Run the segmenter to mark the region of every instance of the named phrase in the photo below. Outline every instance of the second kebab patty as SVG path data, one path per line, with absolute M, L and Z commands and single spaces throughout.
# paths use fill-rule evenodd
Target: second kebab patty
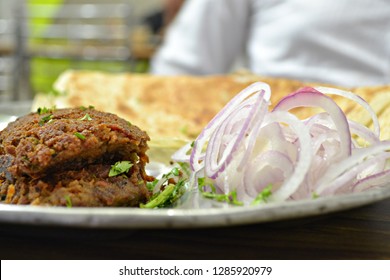
M 130 170 L 118 176 L 109 177 L 109 172 L 112 165 L 102 164 L 90 165 L 79 170 L 72 170 L 54 173 L 38 179 L 34 179 L 24 176 L 12 179 L 12 183 L 6 179 L 0 186 L 0 194 L 5 203 L 12 204 L 24 204 L 54 206 L 95 207 L 109 206 L 113 207 L 137 207 L 141 203 L 146 203 L 150 197 L 150 193 L 147 188 L 143 176 L 142 167 L 140 163 L 131 166 Z M 0 182 L 3 180 L 0 175 Z
M 0 133 L 0 154 L 6 154 L 13 157 L 12 164 L 7 170 L 14 176 L 27 175 L 34 178 L 39 178 L 53 171 L 57 172 L 70 169 L 74 170 L 89 164 L 103 162 L 113 162 L 126 159 L 134 162 L 139 161 L 144 164 L 149 161 L 145 153 L 148 148 L 147 143 L 150 139 L 146 133 L 137 127 L 113 114 L 99 111 L 89 108 L 71 108 L 73 109 L 43 110 L 21 117 L 11 124 Z

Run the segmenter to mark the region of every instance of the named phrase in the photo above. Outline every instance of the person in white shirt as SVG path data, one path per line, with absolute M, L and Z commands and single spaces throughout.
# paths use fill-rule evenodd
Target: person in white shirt
M 305 81 L 321 82 L 350 87 L 367 85 L 390 84 L 390 0 L 339 0 L 335 1 L 319 0 L 186 0 L 174 21 L 168 29 L 163 43 L 151 61 L 151 73 L 163 75 L 175 75 L 180 74 L 203 75 L 230 73 L 238 66 L 244 66 L 252 72 L 264 76 L 297 79 Z

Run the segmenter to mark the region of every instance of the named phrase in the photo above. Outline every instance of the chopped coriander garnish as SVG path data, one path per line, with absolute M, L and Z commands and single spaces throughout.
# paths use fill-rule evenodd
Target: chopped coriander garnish
M 130 161 L 121 161 L 117 162 L 113 165 L 112 165 L 110 170 L 109 173 L 109 177 L 113 177 L 122 174 L 127 173 L 133 165 Z
M 167 180 L 167 179 L 172 177 L 173 176 L 178 176 L 180 175 L 180 171 L 178 167 L 173 167 L 171 171 L 167 173 L 162 175 L 162 179 Z
M 226 194 L 220 194 L 216 193 L 216 189 L 214 185 L 211 180 L 207 179 L 208 178 L 200 177 L 202 178 L 198 178 L 198 188 L 201 193 L 203 197 L 215 200 L 221 202 L 225 202 L 230 203 L 234 205 L 239 205 L 239 206 L 243 205 L 243 202 L 239 201 L 237 198 L 237 194 L 236 190 L 234 190 Z M 210 187 L 212 191 L 205 191 L 203 188 L 207 186 Z
M 146 184 L 146 188 L 147 187 L 149 191 L 153 191 L 155 186 L 156 186 L 159 181 L 160 180 L 156 179 L 155 180 L 151 182 L 147 182 Z
M 180 169 L 184 174 L 185 175 L 188 177 L 190 177 L 191 173 L 190 167 L 188 163 L 183 163 L 179 162 L 177 163 L 180 167 Z
M 162 175 L 160 179 L 156 179 L 152 182 L 147 182 L 146 185 L 149 190 L 150 191 L 155 193 L 153 195 L 146 204 L 141 204 L 140 207 L 143 208 L 158 208 L 171 207 L 184 194 L 185 190 L 185 184 L 188 179 L 179 167 L 174 167 L 168 172 Z M 158 190 L 156 188 L 159 186 Z
M 49 113 L 50 111 L 48 108 L 44 107 L 43 108 L 39 107 L 37 110 L 37 113 L 40 115 L 45 113 Z
M 173 184 L 169 184 L 163 191 L 156 196 L 151 199 L 148 203 L 140 205 L 140 208 L 156 208 L 160 205 L 164 203 L 170 196 L 174 190 L 175 189 L 175 185 Z
M 252 202 L 251 205 L 257 205 L 261 203 L 267 202 L 268 198 L 272 195 L 272 184 L 270 184 L 261 191 Z
M 156 194 L 150 199 L 148 203 L 140 205 L 140 208 L 162 208 L 172 206 L 183 194 L 185 190 L 184 188 L 186 180 L 179 180 L 179 182 L 175 184 L 169 184 L 165 187 L 163 191 Z
M 49 115 L 42 117 L 39 122 L 39 125 L 42 126 L 46 123 L 52 121 L 53 116 L 54 115 L 50 114 Z
M 40 106 L 37 110 L 37 112 L 39 115 L 49 113 L 51 113 L 56 110 L 56 106 L 51 107 L 53 108 L 41 107 Z
M 65 197 L 66 203 L 66 207 L 71 208 L 72 207 L 72 203 L 71 199 L 69 195 L 66 195 Z
M 79 119 L 82 120 L 86 120 L 91 121 L 92 119 L 88 113 L 87 113 L 81 118 Z
M 87 139 L 86 138 L 84 135 L 78 132 L 75 132 L 74 135 L 80 139 L 83 140 Z
M 173 175 L 178 176 L 180 175 L 180 172 L 178 168 L 176 167 L 174 168 L 173 168 L 171 172 L 172 172 Z
M 84 111 L 88 109 L 95 109 L 95 107 L 91 105 L 87 106 L 89 107 L 82 106 L 78 107 L 80 108 L 80 110 Z
M 156 185 L 162 180 L 161 186 L 162 185 L 169 180 L 169 178 L 177 177 L 181 175 L 179 168 L 175 167 L 170 171 L 162 175 L 161 179 L 155 179 L 155 180 L 151 182 L 147 182 L 146 184 L 147 188 L 151 191 L 153 191 Z
M 319 194 L 314 191 L 312 194 L 312 198 L 315 199 L 319 198 L 320 197 Z

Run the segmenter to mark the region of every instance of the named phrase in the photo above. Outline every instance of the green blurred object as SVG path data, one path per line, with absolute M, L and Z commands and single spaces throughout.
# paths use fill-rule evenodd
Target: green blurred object
M 135 64 L 134 70 L 132 70 L 136 73 L 145 73 L 149 72 L 149 69 L 150 65 L 149 60 L 145 59 L 141 60 L 138 60 Z
M 84 5 L 82 8 L 86 7 L 91 8 L 90 12 L 94 12 L 92 4 L 100 5 L 104 3 L 100 1 L 80 3 L 81 1 L 73 1 L 70 3 L 64 0 L 27 0 L 27 13 L 33 16 L 28 17 L 29 33 L 28 43 L 31 54 L 30 59 L 30 82 L 33 93 L 47 93 L 51 91 L 53 84 L 61 73 L 69 69 L 74 69 L 93 70 L 111 72 L 131 72 L 144 73 L 149 70 L 149 61 L 143 60 L 135 62 L 131 60 L 130 52 L 124 53 L 129 55 L 114 57 L 118 54 L 114 52 L 107 52 L 101 56 L 92 56 L 95 54 L 94 50 L 101 50 L 100 44 L 106 42 L 107 38 L 103 39 L 81 39 L 78 41 L 64 37 L 56 36 L 59 34 L 55 28 L 61 24 L 68 28 L 66 18 L 59 16 L 66 6 L 71 6 Z M 110 32 L 103 33 L 107 36 L 123 31 L 122 26 L 118 25 L 117 18 L 106 18 L 98 24 L 110 28 Z M 76 23 L 82 27 L 88 27 L 97 22 L 97 18 L 86 18 L 77 19 Z M 81 40 L 85 40 L 91 43 L 92 57 L 87 56 L 91 53 L 85 52 L 85 49 L 76 49 L 83 44 Z M 118 39 L 114 39 L 117 45 L 112 45 L 121 48 L 126 47 L 126 40 L 122 39 L 122 43 L 118 43 Z M 76 29 L 81 33 L 70 33 L 71 35 L 81 36 L 84 34 L 80 29 Z M 114 1 L 106 1 L 105 5 L 114 5 Z M 76 15 L 72 13 L 70 19 L 74 22 Z M 120 19 L 127 21 L 128 17 Z M 46 56 L 43 51 L 48 51 Z M 74 50 L 80 51 L 75 54 Z M 125 33 L 127 37 L 130 33 Z M 55 37 L 51 37 L 54 33 Z
M 32 40 L 40 35 L 45 32 L 46 28 L 52 23 L 52 18 L 47 16 L 54 15 L 60 8 L 64 0 L 27 0 L 27 8 L 29 14 L 45 14 L 45 17 L 35 17 L 29 19 L 29 24 L 32 28 L 30 29 L 31 35 Z M 41 5 L 43 6 L 36 6 Z
M 30 81 L 33 93 L 42 92 L 49 92 L 53 83 L 59 74 L 65 69 L 69 67 L 70 61 L 68 60 L 55 60 L 55 61 L 45 58 L 35 58 L 35 57 L 30 60 Z M 27 14 L 33 14 L 44 13 L 47 15 L 54 15 L 62 5 L 63 0 L 27 0 Z M 39 38 L 52 23 L 52 18 L 48 17 L 35 17 L 31 18 L 28 18 L 29 31 L 30 33 L 28 43 L 29 45 L 33 45 L 40 41 Z M 47 5 L 47 8 L 42 10 L 41 4 Z M 49 76 L 46 74 L 48 73 L 52 74 Z
M 118 73 L 121 72 L 129 72 L 144 73 L 148 71 L 148 61 L 136 62 L 134 70 L 131 64 L 125 65 L 125 68 L 123 62 L 113 61 L 74 61 L 70 59 L 56 59 L 35 57 L 30 61 L 31 73 L 30 81 L 35 93 L 47 93 L 51 91 L 53 84 L 61 73 L 69 69 L 74 69 L 93 70 Z

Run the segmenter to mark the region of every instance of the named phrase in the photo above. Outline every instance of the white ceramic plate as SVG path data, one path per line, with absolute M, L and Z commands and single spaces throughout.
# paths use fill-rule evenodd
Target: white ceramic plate
M 0 113 L 0 131 L 4 129 L 7 125 L 10 122 L 16 120 L 17 117 L 16 116 L 4 115 Z
M 101 228 L 130 228 L 134 229 L 145 228 L 181 228 L 214 227 L 249 224 L 285 220 L 320 215 L 353 208 L 373 203 L 390 197 L 390 184 L 381 188 L 359 193 L 323 198 L 312 200 L 292 201 L 280 203 L 266 204 L 262 206 L 250 207 L 217 208 L 205 209 L 149 209 L 127 208 L 73 208 L 51 207 L 4 205 L 0 205 L 0 222 L 23 224 Z
M 312 200 L 291 201 L 280 203 L 272 203 L 254 207 L 235 207 L 184 209 L 154 209 L 122 208 L 72 208 L 10 205 L 0 204 L 0 222 L 20 224 L 43 225 L 101 228 L 179 228 L 214 227 L 267 222 L 314 216 L 350 209 L 377 202 L 384 199 L 390 198 L 390 184 L 379 188 L 370 190 L 366 192 L 319 198 Z M 165 165 L 153 163 L 148 166 L 150 174 L 155 176 L 164 171 Z M 7 121 L 0 121 L 0 128 Z

